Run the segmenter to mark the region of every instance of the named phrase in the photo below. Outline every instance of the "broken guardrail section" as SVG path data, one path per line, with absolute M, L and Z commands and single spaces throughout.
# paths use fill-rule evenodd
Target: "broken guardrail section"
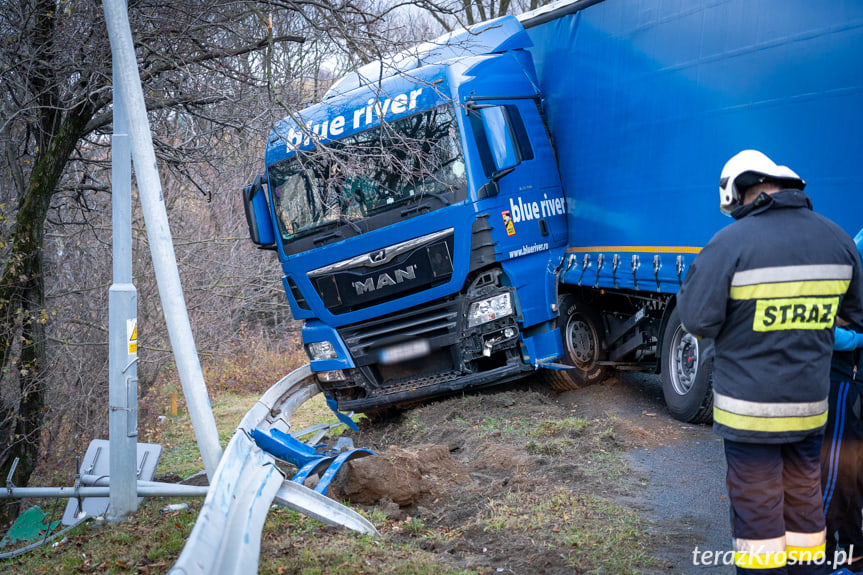
M 252 564 L 257 569 L 260 550 L 260 536 L 270 505 L 275 502 L 330 525 L 341 525 L 362 533 L 377 534 L 375 527 L 358 513 L 318 492 L 286 478 L 276 467 L 274 456 L 258 447 L 252 439 L 252 432 L 286 434 L 290 429 L 290 418 L 297 408 L 320 392 L 308 364 L 289 374 L 269 389 L 245 416 L 228 445 L 215 473 L 212 484 L 193 530 L 177 562 L 169 573 L 176 575 L 218 574 L 222 575 L 250 573 Z

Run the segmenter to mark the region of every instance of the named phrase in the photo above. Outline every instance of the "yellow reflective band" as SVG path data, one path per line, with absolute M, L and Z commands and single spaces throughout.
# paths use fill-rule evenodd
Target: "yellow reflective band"
M 826 553 L 826 544 L 822 544 L 814 547 L 805 547 L 787 546 L 787 559 L 789 563 L 798 565 L 806 563 L 823 564 Z
M 731 286 L 730 291 L 730 298 L 736 300 L 745 300 L 763 298 L 774 298 L 808 296 L 828 296 L 845 294 L 851 282 L 847 280 L 811 280 L 809 281 L 797 281 L 774 283 L 766 283 L 738 286 Z
M 714 406 L 713 415 L 716 423 L 735 429 L 748 431 L 769 432 L 806 431 L 816 429 L 826 424 L 827 412 L 816 415 L 804 417 L 763 417 L 740 415 L 722 410 Z
M 773 553 L 765 553 L 759 554 L 753 553 L 735 552 L 735 566 L 748 569 L 772 569 L 785 566 L 787 562 L 787 558 L 785 550 Z
M 753 331 L 762 332 L 805 329 L 809 330 L 832 329 L 839 305 L 839 298 L 793 298 L 757 300 L 753 323 Z

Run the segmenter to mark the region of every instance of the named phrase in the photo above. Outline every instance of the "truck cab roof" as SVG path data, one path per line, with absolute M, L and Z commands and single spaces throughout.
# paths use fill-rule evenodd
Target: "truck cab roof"
M 349 93 L 363 86 L 373 87 L 379 83 L 382 78 L 415 70 L 433 64 L 439 64 L 457 58 L 503 52 L 509 50 L 526 48 L 532 45 L 520 22 L 513 16 L 504 16 L 463 29 L 457 30 L 433 40 L 400 52 L 388 58 L 369 63 L 346 75 L 335 83 L 324 95 L 323 100 L 327 101 Z

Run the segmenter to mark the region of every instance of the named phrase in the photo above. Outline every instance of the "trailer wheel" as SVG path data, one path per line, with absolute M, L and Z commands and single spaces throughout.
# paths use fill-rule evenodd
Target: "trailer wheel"
M 560 312 L 559 326 L 565 355 L 557 362 L 574 367 L 566 370 L 545 369 L 542 374 L 546 382 L 556 391 L 566 391 L 601 382 L 608 375 L 608 366 L 596 363 L 605 358 L 601 320 L 594 310 L 577 297 L 567 293 L 560 298 L 559 306 Z
M 669 317 L 663 336 L 661 378 L 665 401 L 671 415 L 680 421 L 692 423 L 709 423 L 712 419 L 713 396 L 712 387 L 713 357 L 708 345 L 687 332 L 680 321 L 678 310 L 674 308 Z

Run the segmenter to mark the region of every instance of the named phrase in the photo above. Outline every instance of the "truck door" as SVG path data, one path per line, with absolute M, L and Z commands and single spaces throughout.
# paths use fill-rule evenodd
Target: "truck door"
M 475 100 L 469 108 L 469 115 L 476 140 L 478 153 L 488 182 L 477 189 L 478 199 L 485 209 L 491 209 L 490 223 L 498 233 L 492 233 L 497 244 L 499 261 L 545 251 L 566 244 L 566 207 L 551 145 L 540 114 L 538 99 L 526 98 Z
M 469 115 L 479 157 L 487 182 L 476 189 L 478 217 L 487 217 L 495 250 L 495 258 L 500 264 L 511 286 L 516 288 L 517 305 L 522 321 L 522 328 L 533 330 L 533 335 L 524 338 L 524 344 L 533 363 L 558 357 L 561 351 L 559 333 L 553 330 L 553 321 L 556 317 L 557 278 L 554 271 L 562 260 L 567 240 L 565 203 L 551 145 L 539 112 L 538 99 L 531 97 L 516 98 L 479 100 Z

